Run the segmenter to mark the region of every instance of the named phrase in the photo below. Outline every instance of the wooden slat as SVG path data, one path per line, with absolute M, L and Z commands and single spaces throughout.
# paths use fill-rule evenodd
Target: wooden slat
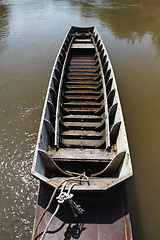
M 87 80 L 87 81 L 82 79 L 78 80 L 71 79 L 73 80 L 71 81 L 67 81 L 67 83 L 65 84 L 70 85 L 74 85 L 72 84 L 79 85 L 89 85 L 87 84 L 91 85 L 89 84 L 94 85 L 99 85 L 99 82 L 92 80 Z
M 96 91 L 92 92 L 94 91 L 84 90 L 83 91 L 83 92 L 78 91 L 80 90 L 75 90 L 73 91 L 67 91 L 65 94 L 66 98 L 68 95 L 73 96 L 77 96 L 75 97 L 80 96 L 85 96 L 83 97 L 88 96 L 97 96 L 101 95 L 101 93 Z
M 69 114 L 73 115 L 71 114 L 75 115 L 73 114 L 78 115 L 92 115 L 93 118 L 95 114 L 97 110 L 98 109 L 95 109 L 91 108 L 93 109 L 88 110 L 90 109 L 75 109 L 77 110 L 73 109 L 67 109 L 68 114 Z M 96 115 L 101 115 L 102 113 L 98 114 Z
M 85 49 L 85 48 L 90 49 L 94 49 L 94 48 L 93 44 L 86 43 L 84 44 L 73 43 L 71 48 L 74 48 L 72 49 L 76 48 Z
M 78 130 L 70 130 L 68 131 L 64 131 L 61 136 L 65 138 L 68 136 L 69 138 L 73 138 L 74 137 L 79 138 L 83 137 L 87 139 L 96 138 L 96 137 L 99 138 L 103 136 L 101 132 L 89 131 L 87 131 L 81 130 L 82 131 Z
M 71 78 L 72 77 L 73 79 L 73 75 L 75 78 L 77 76 L 86 77 L 95 78 L 93 77 L 98 77 L 98 73 L 95 73 L 91 72 L 93 73 L 89 72 L 84 72 L 86 71 L 81 72 L 77 71 L 78 72 L 75 71 L 73 72 L 69 72 L 68 77 Z
M 81 147 L 79 148 L 84 147 L 93 148 L 98 147 L 101 143 L 101 141 L 99 140 L 90 140 L 86 139 L 88 140 L 82 139 L 62 139 L 61 142 L 63 144 L 67 147 Z
M 63 116 L 62 119 L 65 119 L 63 120 L 67 121 L 67 118 L 70 122 L 71 120 L 75 121 L 82 122 L 80 121 L 85 122 L 98 122 L 102 121 L 103 118 L 99 116 L 87 115 L 85 115 L 85 116 L 76 114 L 74 115 Z
M 77 122 L 78 121 L 74 122 L 73 121 L 71 122 L 65 122 L 65 126 L 74 128 L 75 127 L 80 128 L 78 127 L 85 128 L 89 128 L 87 129 L 93 128 L 94 128 L 94 129 L 100 125 L 100 123 L 98 122 L 81 122 L 83 121 Z
M 83 102 L 75 103 L 71 102 L 69 103 L 65 103 L 63 104 L 65 108 L 69 108 L 69 109 L 73 108 L 77 109 L 81 108 L 79 109 L 85 109 L 83 108 L 87 109 L 91 109 L 89 108 L 96 109 L 101 107 L 101 104 L 95 103 L 94 102 L 92 103 L 85 102 L 81 103 Z
M 99 100 L 99 97 L 92 95 L 94 96 L 89 96 L 89 97 L 81 95 L 82 96 L 68 96 L 64 98 L 68 101 L 66 102 L 72 101 L 70 102 L 74 101 L 75 102 L 76 101 L 81 102 L 86 101 L 84 102 L 91 101 L 95 101 L 99 102 L 98 98 Z
M 92 74 L 96 73 L 97 68 L 94 68 L 94 69 L 90 67 L 86 68 L 87 67 L 83 68 L 85 67 L 81 68 L 72 68 L 70 67 L 69 69 L 70 73 L 78 73 L 76 72 L 83 73 L 81 72 L 88 73 L 92 73 Z
M 78 39 L 78 38 L 73 41 L 75 42 L 83 42 L 81 43 L 87 42 L 87 43 L 92 41 L 89 39 Z
M 72 64 L 69 68 L 69 71 L 79 70 L 81 70 L 79 71 L 84 70 L 84 65 L 82 65 L 78 66 L 73 64 L 73 66 Z M 89 64 L 86 66 L 85 65 L 85 70 L 95 70 L 93 71 L 97 70 L 97 67 Z
M 106 162 L 111 161 L 112 158 L 113 160 L 114 154 L 113 152 L 109 152 L 103 149 L 77 149 L 65 148 L 61 148 L 57 151 L 54 149 L 50 148 L 49 151 L 49 156 L 56 160 L 57 159 L 61 160 L 62 161 L 72 161 L 79 160 L 84 161 L 82 160 L 89 161 L 93 161 Z

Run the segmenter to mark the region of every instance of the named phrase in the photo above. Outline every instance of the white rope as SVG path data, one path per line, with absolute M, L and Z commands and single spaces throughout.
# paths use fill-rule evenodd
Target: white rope
M 62 186 L 61 191 L 59 195 L 56 199 L 57 199 L 58 203 L 57 207 L 55 211 L 52 215 L 42 235 L 40 239 L 41 240 L 43 240 L 51 223 L 53 219 L 58 211 L 61 205 L 62 204 L 66 201 L 72 198 L 73 196 L 73 194 L 70 194 L 71 189 L 72 191 L 73 186 L 77 184 L 78 183 L 73 183 L 69 188 L 68 192 L 64 192 L 65 186 L 66 188 L 67 180 Z
M 59 203 L 57 206 L 56 210 L 55 211 L 52 215 L 43 233 L 40 239 L 41 240 L 43 240 L 51 223 L 54 217 L 58 211 L 60 207 L 61 204 Z

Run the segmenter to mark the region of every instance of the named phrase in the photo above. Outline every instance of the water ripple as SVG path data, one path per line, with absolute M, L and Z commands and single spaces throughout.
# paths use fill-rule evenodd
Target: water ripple
M 31 167 L 34 150 L 37 136 L 37 132 L 35 132 L 34 125 L 35 124 L 31 125 L 32 119 L 37 111 L 38 107 L 34 108 L 25 108 L 22 106 L 18 108 L 14 107 L 15 113 L 11 115 L 5 123 L 3 121 L 3 128 L 1 129 L 0 150 L 0 169 L 1 173 L 0 178 L 1 200 L 0 211 L 0 224 L 3 232 L 2 237 L 6 236 L 6 240 L 10 235 L 10 239 L 21 239 L 22 236 L 27 239 L 28 234 L 31 234 L 32 230 L 32 226 L 34 215 L 34 206 L 36 198 L 37 192 L 37 182 L 31 175 Z M 7 109 L 6 105 L 2 112 L 6 113 Z M 17 115 L 17 111 L 21 113 Z

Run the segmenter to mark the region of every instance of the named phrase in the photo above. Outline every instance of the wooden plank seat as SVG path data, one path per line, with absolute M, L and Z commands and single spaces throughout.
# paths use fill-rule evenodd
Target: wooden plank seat
M 56 149 L 51 148 L 50 147 L 48 152 L 51 158 L 57 161 L 83 161 L 88 162 L 86 161 L 93 162 L 109 162 L 114 158 L 115 154 L 116 153 L 110 152 L 105 151 L 107 150 L 101 149 L 81 149 L 65 148 L 61 148 L 57 151 Z

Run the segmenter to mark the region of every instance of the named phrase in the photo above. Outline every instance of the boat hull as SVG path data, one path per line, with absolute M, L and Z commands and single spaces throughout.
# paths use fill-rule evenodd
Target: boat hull
M 82 176 L 87 175 L 88 181 L 80 181 L 73 190 L 84 191 L 94 190 L 99 191 L 108 189 L 132 176 L 132 166 L 124 122 L 117 86 L 112 66 L 107 51 L 99 34 L 95 27 L 87 28 L 83 28 L 71 27 L 60 49 L 53 67 L 46 96 L 38 137 L 32 168 L 32 174 L 37 178 L 53 187 L 57 187 L 63 181 L 78 174 Z

